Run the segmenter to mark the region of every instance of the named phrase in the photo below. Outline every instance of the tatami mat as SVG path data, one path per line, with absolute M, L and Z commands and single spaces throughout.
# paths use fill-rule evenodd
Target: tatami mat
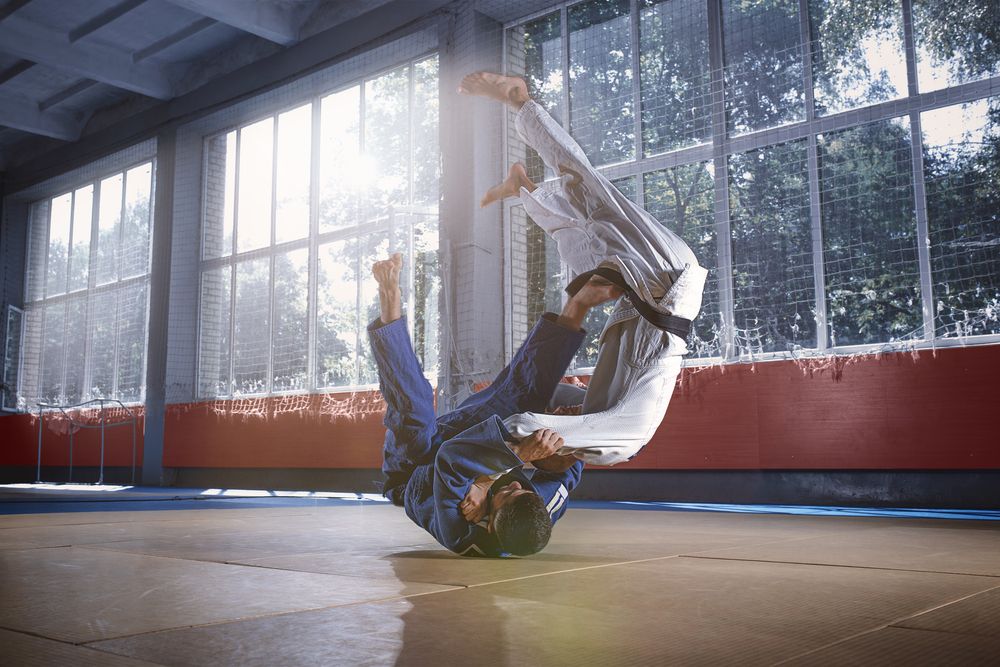
M 990 664 L 1000 633 L 1000 533 L 997 522 L 570 508 L 545 552 L 529 558 L 506 560 L 462 559 L 440 548 L 398 508 L 376 502 L 300 504 L 262 508 L 54 513 L 0 516 L 0 664 L 132 664 L 126 658 L 164 665 L 424 665 L 432 664 L 618 665 L 926 664 Z
M 870 667 L 874 665 L 897 666 L 928 665 L 964 667 L 996 667 L 1000 653 L 1000 639 L 987 637 L 967 637 L 936 632 L 889 627 L 845 641 L 836 645 L 781 664 L 791 667 Z
M 705 552 L 700 555 L 720 558 L 900 569 L 1000 576 L 1000 524 L 993 522 L 978 523 L 916 520 L 909 526 L 906 521 L 881 523 L 876 519 L 870 519 L 875 530 L 854 531 L 795 540 Z
M 968 598 L 961 601 L 900 622 L 896 625 L 901 627 L 967 635 L 976 635 L 1000 639 L 1000 581 L 997 588 Z M 996 654 L 1000 659 L 1000 651 Z

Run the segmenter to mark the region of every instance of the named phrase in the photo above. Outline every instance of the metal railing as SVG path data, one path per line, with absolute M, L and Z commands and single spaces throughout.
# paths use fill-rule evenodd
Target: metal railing
M 46 410 L 58 410 L 63 417 L 68 420 L 71 426 L 69 430 L 69 482 L 72 482 L 73 462 L 74 428 L 100 428 L 100 463 L 98 484 L 103 484 L 104 473 L 105 433 L 106 427 L 115 427 L 130 424 L 132 433 L 132 449 L 131 482 L 135 484 L 136 448 L 136 426 L 138 418 L 134 411 L 119 400 L 102 398 L 89 400 L 79 404 L 65 405 L 42 403 L 36 404 L 39 410 L 38 435 L 38 450 L 36 470 L 36 482 L 42 482 L 41 475 L 42 439 L 44 427 L 44 415 Z M 89 424 L 76 421 L 67 411 L 77 409 L 82 409 L 86 406 L 98 403 L 99 420 L 98 424 Z M 123 421 L 113 422 L 106 422 L 105 404 L 114 404 L 128 414 L 129 418 Z

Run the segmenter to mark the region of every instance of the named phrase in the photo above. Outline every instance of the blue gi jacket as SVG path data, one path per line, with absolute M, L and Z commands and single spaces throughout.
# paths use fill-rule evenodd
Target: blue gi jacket
M 570 331 L 546 318 L 540 321 L 510 364 L 488 388 L 470 397 L 456 410 L 434 418 L 433 393 L 412 350 L 404 318 L 383 326 L 378 319 L 369 326 L 369 338 L 379 371 L 381 392 L 387 403 L 384 471 L 387 476 L 386 493 L 395 503 L 404 505 L 407 516 L 430 533 L 441 545 L 458 554 L 474 556 L 505 556 L 494 534 L 488 533 L 485 520 L 473 526 L 463 518 L 459 506 L 476 477 L 509 471 L 508 479 L 540 494 L 554 523 L 565 513 L 567 496 L 580 481 L 584 464 L 579 461 L 563 473 L 527 470 L 507 444 L 513 441 L 503 425 L 502 419 L 530 405 L 543 410 L 582 340 L 584 333 Z

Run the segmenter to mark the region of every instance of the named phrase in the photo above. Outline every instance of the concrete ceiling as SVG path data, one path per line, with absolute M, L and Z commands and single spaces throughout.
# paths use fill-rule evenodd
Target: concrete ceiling
M 311 36 L 387 3 L 381 0 L 0 0 L 0 171 L 30 159 L 31 155 L 74 141 L 130 115 L 208 84 L 228 73 L 282 51 Z

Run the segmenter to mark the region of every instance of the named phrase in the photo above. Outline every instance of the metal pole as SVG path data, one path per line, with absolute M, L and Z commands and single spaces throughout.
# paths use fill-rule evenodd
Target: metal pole
M 70 428 L 69 457 L 69 471 L 68 482 L 72 482 L 73 462 L 74 436 L 74 434 L 71 421 Z
M 132 435 L 132 459 L 131 482 L 134 486 L 135 482 L 136 454 L 136 417 L 132 410 L 129 410 Z
M 103 484 L 104 464 L 105 434 L 105 424 L 104 401 L 103 399 L 99 401 L 100 408 L 101 449 L 100 460 L 100 464 L 98 484 Z
M 36 472 L 36 483 L 41 483 L 40 470 L 42 447 L 43 417 L 44 413 L 41 405 L 39 405 L 39 420 L 38 443 L 38 448 Z

